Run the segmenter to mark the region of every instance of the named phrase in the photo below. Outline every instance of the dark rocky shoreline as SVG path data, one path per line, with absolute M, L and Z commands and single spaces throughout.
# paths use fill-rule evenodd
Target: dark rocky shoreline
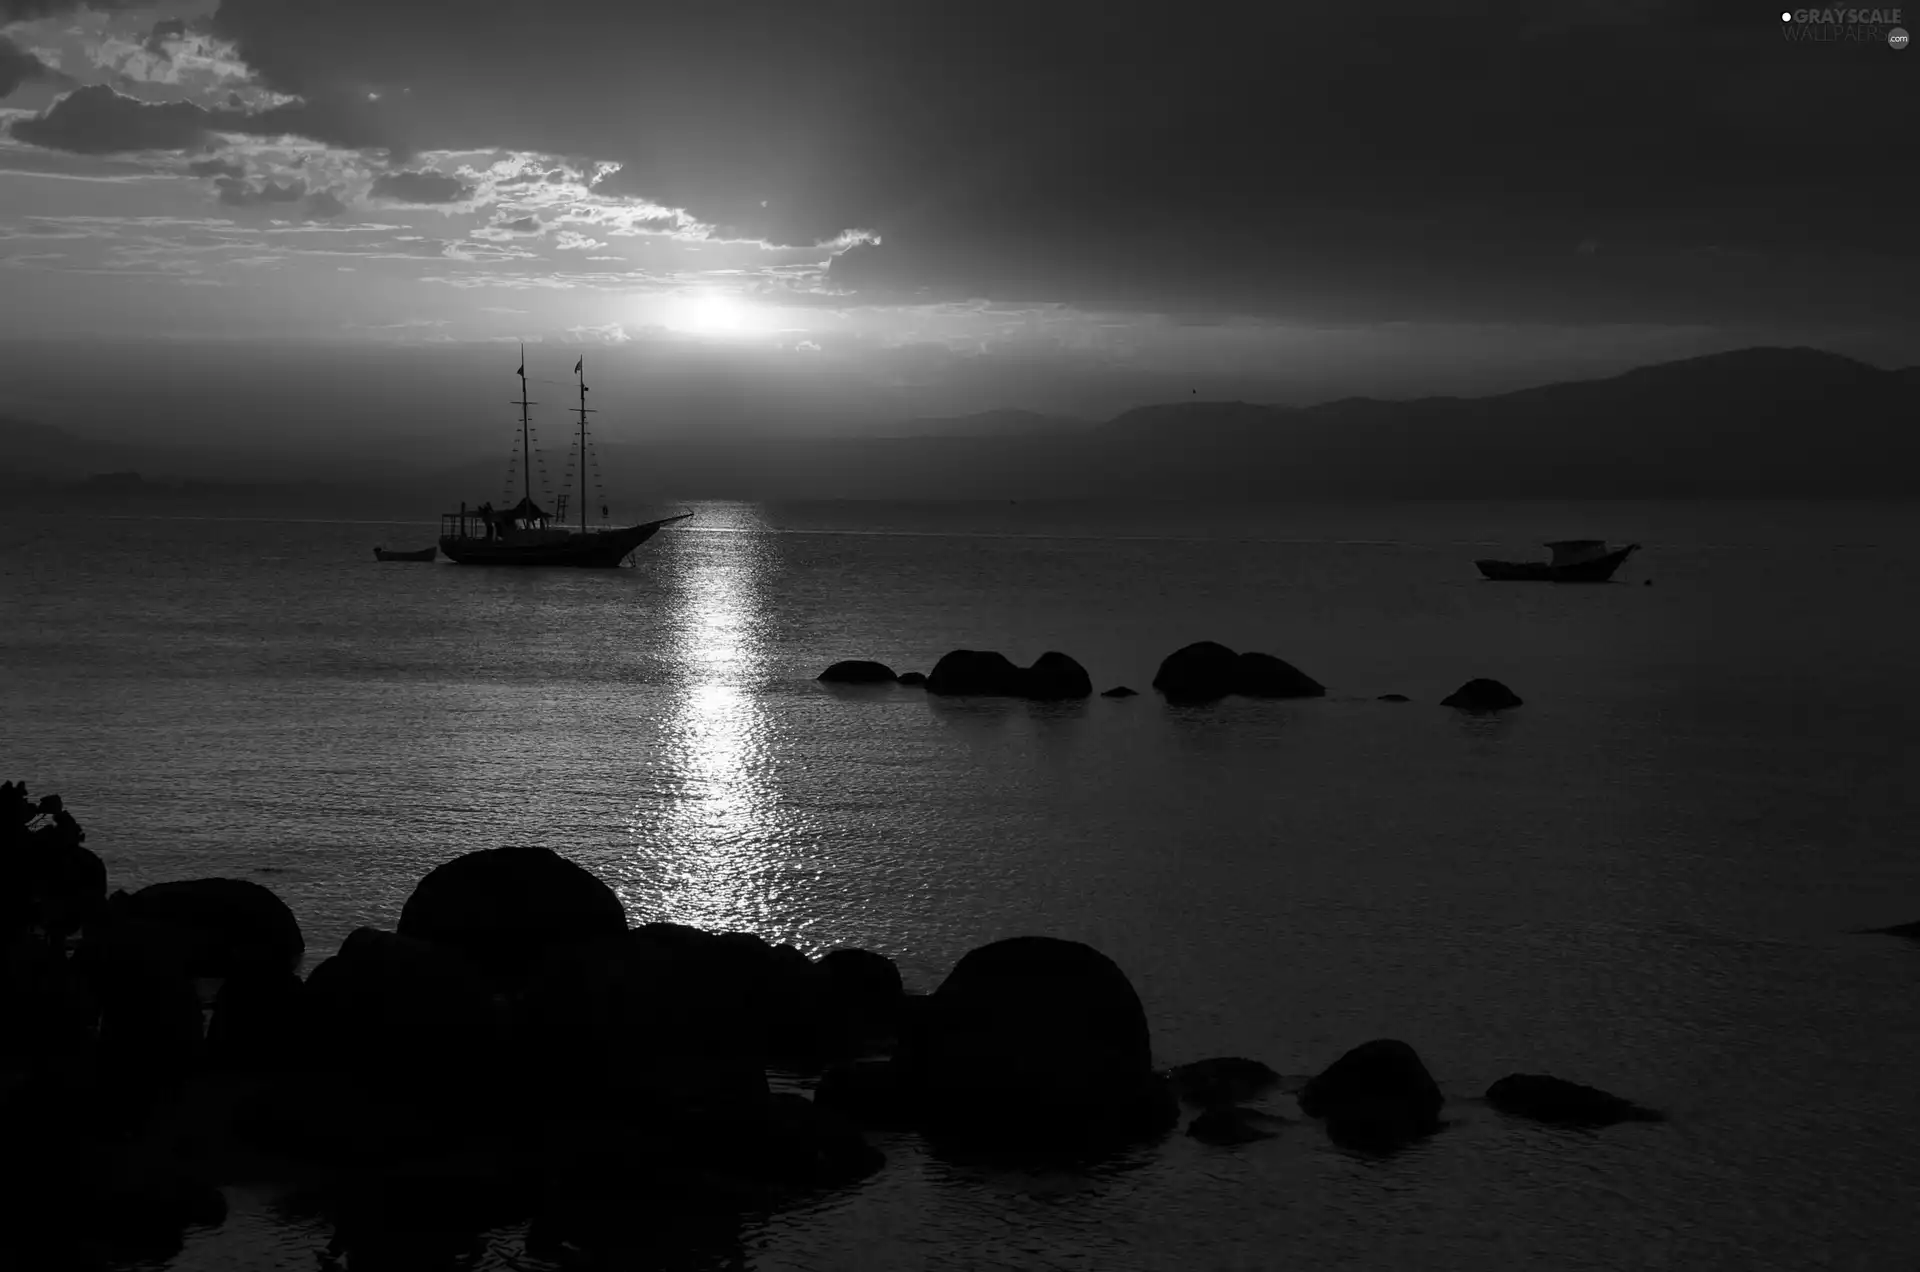
M 302 978 L 305 944 L 296 916 L 267 887 L 234 879 L 181 880 L 108 896 L 106 870 L 56 796 L 36 801 L 13 783 L 0 788 L 0 901 L 8 959 L 0 986 L 0 1104 L 17 1144 L 0 1180 L 0 1263 L 81 1270 L 174 1256 L 188 1228 L 225 1221 L 224 1185 L 296 1186 L 335 1233 L 331 1253 L 361 1267 L 442 1267 L 492 1229 L 525 1223 L 529 1252 L 557 1258 L 613 1250 L 628 1258 L 686 1243 L 752 1212 L 858 1183 L 886 1166 L 868 1133 L 901 1130 L 958 1150 L 1084 1158 L 1164 1138 L 1190 1113 L 1187 1134 L 1208 1145 L 1239 1146 L 1282 1134 L 1300 1118 L 1252 1106 L 1282 1093 L 1280 1076 L 1260 1061 L 1233 1056 L 1156 1069 L 1146 1011 L 1122 968 L 1089 945 L 1035 934 L 996 941 L 967 953 L 932 994 L 908 994 L 892 961 L 872 951 L 837 948 L 816 958 L 748 933 L 715 933 L 663 922 L 631 927 L 616 894 L 586 869 L 542 847 L 474 851 L 434 868 L 416 885 L 393 932 L 361 927 Z M 1385 1038 L 1358 1045 L 1296 1091 L 1298 1112 L 1350 1149 L 1385 1153 L 1441 1130 L 1444 1098 L 1412 1046 Z M 1583 1126 L 1660 1117 L 1621 1098 L 1542 1075 L 1511 1075 L 1487 1093 L 1504 1113 Z M 769 1069 L 808 1077 L 814 1098 L 770 1087 Z

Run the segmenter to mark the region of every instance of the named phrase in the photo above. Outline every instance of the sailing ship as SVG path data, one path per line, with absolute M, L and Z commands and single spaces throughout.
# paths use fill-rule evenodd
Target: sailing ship
M 1508 562 L 1493 560 L 1476 560 L 1475 565 L 1487 579 L 1504 581 L 1607 582 L 1618 568 L 1640 545 L 1636 543 L 1611 551 L 1604 540 L 1562 540 L 1544 544 L 1553 554 L 1551 560 L 1544 562 Z
M 459 564 L 607 568 L 619 567 L 633 551 L 666 525 L 692 517 L 692 512 L 625 527 L 589 528 L 587 520 L 587 414 L 596 413 L 585 406 L 584 355 L 576 365 L 579 402 L 579 524 L 576 530 L 560 524 L 562 518 L 541 508 L 531 497 L 530 401 L 528 395 L 523 346 L 518 374 L 521 380 L 521 443 L 522 499 L 509 509 L 497 510 L 488 504 L 443 514 L 439 550 Z

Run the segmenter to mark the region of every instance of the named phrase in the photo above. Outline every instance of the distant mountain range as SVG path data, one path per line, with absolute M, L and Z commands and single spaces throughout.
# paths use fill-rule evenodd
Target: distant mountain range
M 672 498 L 1134 498 L 1453 497 L 1902 496 L 1920 492 L 1920 367 L 1889 371 L 1813 349 L 1756 348 L 1646 367 L 1605 379 L 1563 383 L 1485 398 L 1350 399 L 1297 408 L 1237 402 L 1180 402 L 1136 408 L 1100 425 L 1019 411 L 994 411 L 958 419 L 908 421 L 877 436 L 712 442 L 667 440 L 600 447 L 602 473 L 619 510 Z M 93 499 L 207 500 L 218 482 L 250 483 L 249 500 L 347 503 L 421 517 L 500 494 L 498 463 L 464 463 L 437 471 L 399 461 L 405 439 L 396 439 L 393 456 L 369 456 L 359 477 L 318 486 L 228 455 L 91 442 L 35 424 L 0 419 L 14 490 L 87 497 L 73 484 L 93 474 L 138 471 L 142 484 L 120 478 L 86 488 Z

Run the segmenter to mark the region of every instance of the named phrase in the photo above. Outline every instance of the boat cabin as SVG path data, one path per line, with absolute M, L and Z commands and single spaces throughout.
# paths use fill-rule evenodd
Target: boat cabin
M 1543 544 L 1552 552 L 1551 567 L 1563 567 L 1581 564 L 1606 556 L 1608 552 L 1606 541 L 1600 540 L 1581 539 L 1550 542 Z
M 568 530 L 552 528 L 553 517 L 528 497 L 524 498 L 510 509 L 495 510 L 489 502 L 470 509 L 463 503 L 459 512 L 441 514 L 442 537 L 525 544 L 556 542 L 570 537 Z

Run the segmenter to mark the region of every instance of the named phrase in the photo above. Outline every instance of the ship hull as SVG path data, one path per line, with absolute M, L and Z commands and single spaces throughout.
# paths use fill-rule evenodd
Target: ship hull
M 621 529 L 572 533 L 561 541 L 520 543 L 504 540 L 442 536 L 438 549 L 457 564 L 560 568 L 615 568 L 663 526 L 691 515 L 683 515 Z
M 1606 583 L 1638 545 L 1633 545 L 1588 561 L 1558 566 L 1543 562 L 1507 562 L 1492 560 L 1477 560 L 1475 565 L 1487 579 L 1499 581 L 1533 581 L 1579 583 Z

